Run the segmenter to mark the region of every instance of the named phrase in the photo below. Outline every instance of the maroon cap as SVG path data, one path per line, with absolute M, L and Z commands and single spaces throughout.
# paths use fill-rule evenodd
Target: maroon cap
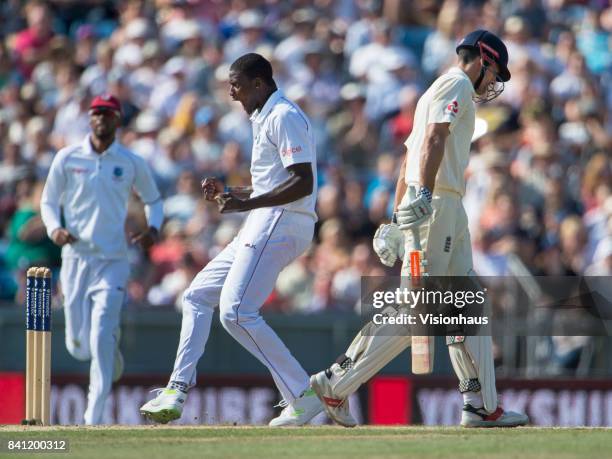
M 98 108 L 105 108 L 113 110 L 121 114 L 121 106 L 119 100 L 114 96 L 109 94 L 105 94 L 95 97 L 90 104 L 90 110 Z

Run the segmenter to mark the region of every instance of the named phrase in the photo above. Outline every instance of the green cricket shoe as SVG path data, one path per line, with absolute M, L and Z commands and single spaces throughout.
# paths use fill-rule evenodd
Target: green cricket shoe
M 317 415 L 323 411 L 323 405 L 313 390 L 309 388 L 303 392 L 300 396 L 291 403 L 288 403 L 283 400 L 279 405 L 284 407 L 280 415 L 270 421 L 269 426 L 273 427 L 292 426 L 302 426 L 308 422 Z
M 165 424 L 169 422 L 180 418 L 182 414 L 183 408 L 188 394 L 177 389 L 159 388 L 152 391 L 157 392 L 157 396 L 143 405 L 140 409 L 140 413 L 146 418 L 155 422 Z

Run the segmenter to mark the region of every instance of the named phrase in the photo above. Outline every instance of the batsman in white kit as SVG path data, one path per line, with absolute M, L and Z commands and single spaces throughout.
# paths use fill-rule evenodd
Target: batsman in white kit
M 119 379 L 123 371 L 123 359 L 119 349 L 120 315 L 124 300 L 129 271 L 125 225 L 130 194 L 133 188 L 144 202 L 148 225 L 146 230 L 131 236 L 131 243 L 139 242 L 145 250 L 153 244 L 163 220 L 163 207 L 161 197 L 150 171 L 144 160 L 118 143 L 115 137 L 121 118 L 120 102 L 113 95 L 94 97 L 89 110 L 91 133 L 79 144 L 69 146 L 59 151 L 53 160 L 43 192 L 41 203 L 41 214 L 49 236 L 57 245 L 62 246 L 61 288 L 64 298 L 66 347 L 71 355 L 79 360 L 91 360 L 88 400 L 84 420 L 87 425 L 100 424 L 103 420 L 104 406 L 113 382 Z
M 251 165 L 252 189 L 226 190 L 218 179 L 208 178 L 202 182 L 206 199 L 217 201 L 220 212 L 249 212 L 239 233 L 229 245 L 221 252 L 196 276 L 183 296 L 183 317 L 179 345 L 172 375 L 166 388 L 158 389 L 158 396 L 141 407 L 141 414 L 157 422 L 166 423 L 181 416 L 188 389 L 196 384 L 196 366 L 204 351 L 209 334 L 214 308 L 219 305 L 221 324 L 234 338 L 268 368 L 283 398 L 281 414 L 270 422 L 270 426 L 288 426 L 303 425 L 323 410 L 322 404 L 310 388 L 308 375 L 277 335 L 261 316 L 259 310 L 271 292 L 281 270 L 306 250 L 311 243 L 317 218 L 315 213 L 316 191 L 316 156 L 313 129 L 309 120 L 299 107 L 285 97 L 275 84 L 270 63 L 258 54 L 250 53 L 239 58 L 231 65 L 229 74 L 230 96 L 241 104 L 251 118 L 254 141 Z
M 404 232 L 416 231 L 427 259 L 427 271 L 430 276 L 474 276 L 468 221 L 462 203 L 465 187 L 464 173 L 467 166 L 475 122 L 475 102 L 488 102 L 502 93 L 504 83 L 510 79 L 507 48 L 497 36 L 484 30 L 476 30 L 465 37 L 457 47 L 457 65 L 434 81 L 417 103 L 413 131 L 405 143 L 407 151 L 396 189 L 394 221 L 379 228 L 374 236 L 373 247 L 384 265 L 393 266 L 398 258 L 403 259 L 403 273 L 412 271 L 406 268 L 410 258 L 404 251 L 414 251 L 414 237 L 407 239 L 409 247 L 405 249 Z M 348 397 L 402 351 L 413 343 L 411 336 L 396 336 L 385 332 L 384 325 L 375 332 L 365 328 L 357 335 L 347 350 L 330 368 L 312 376 L 312 387 L 324 404 L 327 413 L 337 423 L 349 427 L 357 424 L 349 412 Z M 492 350 L 491 336 L 447 336 L 446 343 L 464 401 L 460 425 L 468 427 L 520 426 L 529 423 L 526 415 L 504 410 L 498 405 Z

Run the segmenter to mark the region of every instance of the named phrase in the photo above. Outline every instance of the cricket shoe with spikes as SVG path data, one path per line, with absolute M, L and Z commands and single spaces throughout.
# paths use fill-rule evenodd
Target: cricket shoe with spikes
M 181 418 L 183 407 L 187 398 L 187 393 L 177 389 L 161 388 L 150 391 L 157 393 L 157 396 L 143 405 L 140 409 L 140 413 L 146 418 L 155 422 L 165 424 L 169 422 Z
M 334 364 L 330 370 L 325 370 L 311 376 L 311 387 L 322 402 L 328 416 L 335 422 L 345 427 L 353 427 L 357 425 L 357 421 L 353 417 L 350 412 L 348 398 L 344 399 L 338 398 L 334 393 L 330 381 L 330 375 L 333 379 L 333 371 L 335 366 L 340 367 L 338 364 Z
M 288 403 L 284 400 L 280 402 L 278 406 L 284 407 L 279 416 L 270 421 L 269 426 L 275 427 L 288 426 L 301 426 L 307 423 L 317 415 L 323 411 L 323 407 L 319 399 L 312 389 L 308 388 L 296 399 L 292 402 Z
M 493 413 L 489 413 L 482 408 L 475 408 L 469 404 L 465 404 L 462 413 L 461 425 L 465 427 L 515 427 L 525 425 L 529 423 L 529 419 L 527 415 L 505 410 L 499 406 L 497 408 Z

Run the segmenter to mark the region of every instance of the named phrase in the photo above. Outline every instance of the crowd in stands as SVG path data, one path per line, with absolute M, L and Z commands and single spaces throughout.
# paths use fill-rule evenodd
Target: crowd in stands
M 371 239 L 378 225 L 390 219 L 395 185 L 418 98 L 436 77 L 454 64 L 456 43 L 467 33 L 481 27 L 497 33 L 508 45 L 512 78 L 499 98 L 477 109 L 477 124 L 464 201 L 469 217 L 476 272 L 484 276 L 508 275 L 519 264 L 535 275 L 612 275 L 612 8 L 606 0 L 282 0 L 133 0 L 31 1 L 7 0 L 0 7 L 0 299 L 18 302 L 25 269 L 32 265 L 60 267 L 60 252 L 47 237 L 39 215 L 40 192 L 56 151 L 88 135 L 88 104 L 93 96 L 109 92 L 121 99 L 123 118 L 120 141 L 148 161 L 163 196 L 166 218 L 159 241 L 147 255 L 132 247 L 128 307 L 180 306 L 181 293 L 196 273 L 236 235 L 244 215 L 219 215 L 215 204 L 203 200 L 199 181 L 206 176 L 218 176 L 229 186 L 250 185 L 251 123 L 240 105 L 229 98 L 228 69 L 233 60 L 248 52 L 260 53 L 272 62 L 277 85 L 308 114 L 316 131 L 319 176 L 316 239 L 310 250 L 291 265 L 281 275 L 264 311 L 353 311 L 358 300 L 361 276 L 399 273 L 399 265 L 387 270 L 372 252 Z M 132 233 L 145 224 L 141 203 L 134 197 L 125 230 Z

